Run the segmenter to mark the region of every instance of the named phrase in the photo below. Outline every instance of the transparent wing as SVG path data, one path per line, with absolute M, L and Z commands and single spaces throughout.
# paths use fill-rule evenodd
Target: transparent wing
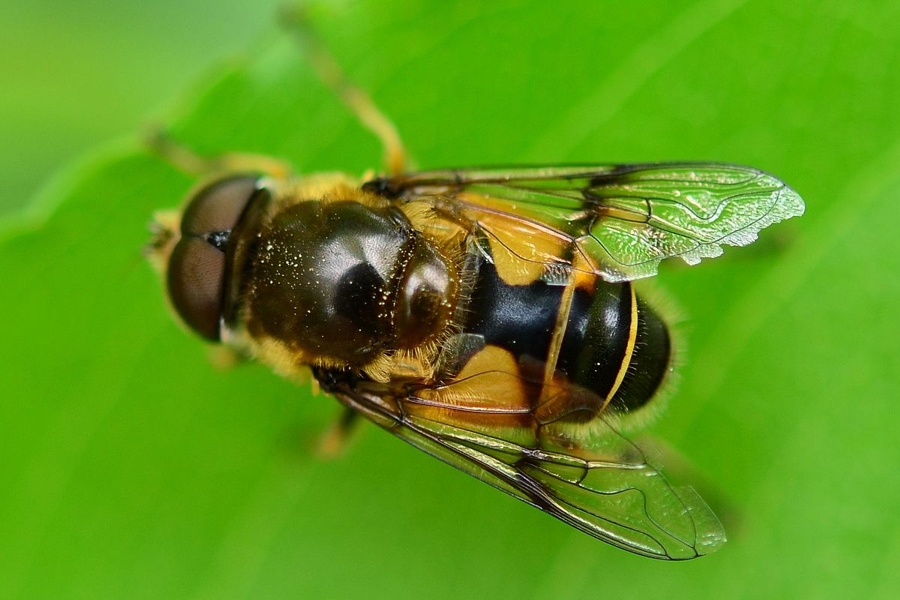
M 804 213 L 804 203 L 797 193 L 776 177 L 749 167 L 711 163 L 664 163 L 609 166 L 586 166 L 434 171 L 373 180 L 365 188 L 409 202 L 426 198 L 448 199 L 447 206 L 461 218 L 478 225 L 489 237 L 527 261 L 548 264 L 566 264 L 589 270 L 609 281 L 631 280 L 654 275 L 661 260 L 678 256 L 690 265 L 721 254 L 724 245 L 741 246 L 753 242 L 761 228 Z M 544 239 L 544 243 L 528 244 L 528 238 Z
M 687 560 L 713 552 L 725 542 L 724 531 L 713 513 L 693 489 L 672 487 L 659 470 L 650 464 L 637 446 L 619 434 L 602 416 L 590 424 L 590 431 L 562 426 L 553 431 L 546 430 L 537 438 L 517 420 L 530 416 L 513 408 L 461 394 L 448 403 L 446 396 L 440 401 L 421 395 L 393 401 L 347 388 L 331 390 L 344 403 L 397 436 L 437 458 L 496 487 L 601 540 L 634 553 L 658 559 Z M 471 381 L 472 389 L 478 389 L 478 381 Z

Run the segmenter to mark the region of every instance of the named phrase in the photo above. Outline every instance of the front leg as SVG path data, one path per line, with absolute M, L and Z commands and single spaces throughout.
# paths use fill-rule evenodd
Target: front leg
M 283 182 L 293 173 L 291 167 L 284 161 L 264 155 L 232 152 L 210 157 L 200 155 L 171 137 L 164 129 L 156 127 L 150 129 L 143 140 L 149 149 L 177 169 L 186 174 L 196 177 L 210 178 L 217 176 L 239 173 L 251 173 L 264 175 Z

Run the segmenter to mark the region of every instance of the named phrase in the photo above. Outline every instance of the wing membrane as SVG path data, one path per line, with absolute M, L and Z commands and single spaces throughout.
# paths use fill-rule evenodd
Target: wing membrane
M 587 269 L 610 281 L 631 280 L 654 275 L 661 260 L 678 256 L 690 265 L 721 254 L 723 245 L 742 246 L 754 242 L 760 230 L 772 224 L 804 213 L 804 203 L 797 193 L 776 177 L 749 167 L 711 163 L 664 163 L 635 165 L 434 171 L 371 181 L 368 188 L 405 200 L 449 198 L 463 218 L 477 224 L 491 237 L 525 260 L 549 264 L 571 263 L 574 255 L 583 256 Z M 511 230 L 529 237 L 560 237 L 565 243 L 530 246 L 508 238 Z
M 491 423 L 491 411 L 483 407 L 478 412 L 478 425 L 466 427 L 465 404 L 443 404 L 437 412 L 433 400 L 420 405 L 416 397 L 386 402 L 383 398 L 362 394 L 349 389 L 334 390 L 339 399 L 392 433 L 433 456 L 597 538 L 632 552 L 657 559 L 686 560 L 715 551 L 725 540 L 724 532 L 714 514 L 692 489 L 672 487 L 659 470 L 650 464 L 640 448 L 616 432 L 615 428 L 601 417 L 592 423 L 590 436 L 578 436 L 577 443 L 555 445 L 544 439 L 531 444 L 521 442 L 521 431 L 505 427 L 510 412 L 502 408 L 495 413 L 497 423 Z

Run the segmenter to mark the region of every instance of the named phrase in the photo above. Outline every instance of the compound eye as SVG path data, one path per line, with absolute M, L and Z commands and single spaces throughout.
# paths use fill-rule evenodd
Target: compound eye
M 169 294 L 174 307 L 183 321 L 198 334 L 210 340 L 216 341 L 220 339 L 220 322 L 224 299 L 223 292 L 226 267 L 225 252 L 230 233 L 239 220 L 256 189 L 257 177 L 241 176 L 219 180 L 202 189 L 193 197 L 183 215 L 181 223 L 181 238 L 173 250 L 169 262 L 167 281 Z
M 203 188 L 194 195 L 183 215 L 181 223 L 182 236 L 204 236 L 216 232 L 230 232 L 244 211 L 248 202 L 256 189 L 258 178 L 251 176 L 239 176 L 218 180 Z

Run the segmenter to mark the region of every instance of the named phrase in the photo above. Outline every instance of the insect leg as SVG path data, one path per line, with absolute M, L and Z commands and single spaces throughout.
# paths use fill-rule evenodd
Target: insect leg
M 248 360 L 248 357 L 242 354 L 238 351 L 230 347 L 219 344 L 210 345 L 207 352 L 209 360 L 213 367 L 219 370 L 224 371 L 231 369 Z
M 286 6 L 281 12 L 281 17 L 285 27 L 295 35 L 320 79 L 338 95 L 362 124 L 378 137 L 383 147 L 385 164 L 389 175 L 395 175 L 406 172 L 407 153 L 394 125 L 380 110 L 367 93 L 349 80 L 338 63 L 318 37 L 307 15 L 302 6 Z
M 317 446 L 317 453 L 320 457 L 328 459 L 335 458 L 341 454 L 346 447 L 349 438 L 359 420 L 359 414 L 354 410 L 344 406 L 340 418 L 332 424 L 322 435 L 319 439 Z
M 146 134 L 143 142 L 154 152 L 182 172 L 197 177 L 206 177 L 229 173 L 257 173 L 266 175 L 279 180 L 286 180 L 292 171 L 287 163 L 269 156 L 247 153 L 230 153 L 214 156 L 203 156 L 178 142 L 163 129 L 153 128 Z

